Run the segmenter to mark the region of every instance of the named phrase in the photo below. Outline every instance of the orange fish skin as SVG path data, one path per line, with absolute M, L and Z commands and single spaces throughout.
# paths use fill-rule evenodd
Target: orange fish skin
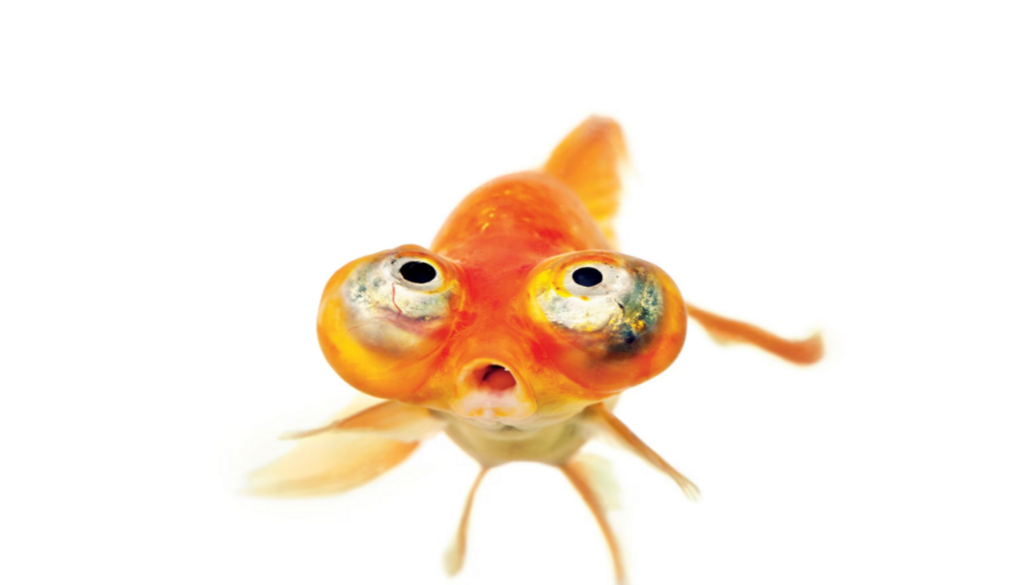
M 341 269 L 326 286 L 318 326 L 322 349 L 329 362 L 344 379 L 367 394 L 426 407 L 485 428 L 512 427 L 523 430 L 536 429 L 566 421 L 588 407 L 660 373 L 672 363 L 682 347 L 686 329 L 685 308 L 677 287 L 665 273 L 647 262 L 616 253 L 580 198 L 561 181 L 540 171 L 504 176 L 480 187 L 464 199 L 447 220 L 428 252 L 414 246 L 397 249 L 397 254 L 412 254 L 435 263 L 452 288 L 443 327 L 417 332 L 418 338 L 406 351 L 395 351 L 393 347 L 368 349 L 347 333 L 337 291 L 355 267 L 396 252 L 386 252 L 361 259 Z M 567 340 L 566 331 L 549 323 L 533 298 L 541 288 L 561 288 L 554 280 L 580 262 L 600 262 L 643 273 L 658 290 L 660 316 L 655 331 L 645 331 L 637 350 L 604 351 Z M 514 376 L 516 397 L 486 413 L 461 404 L 475 391 L 472 378 L 490 366 L 501 366 Z M 600 332 L 592 342 L 601 346 Z

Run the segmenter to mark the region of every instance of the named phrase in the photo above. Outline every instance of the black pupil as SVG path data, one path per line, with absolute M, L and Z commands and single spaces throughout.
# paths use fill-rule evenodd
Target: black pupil
M 423 262 L 413 261 L 405 264 L 400 268 L 400 272 L 403 278 L 410 282 L 420 284 L 426 283 L 432 281 L 436 275 L 436 269 L 428 263 Z
M 575 270 L 572 275 L 573 281 L 577 284 L 586 287 L 591 287 L 601 283 L 603 278 L 600 271 L 591 267 L 584 267 Z

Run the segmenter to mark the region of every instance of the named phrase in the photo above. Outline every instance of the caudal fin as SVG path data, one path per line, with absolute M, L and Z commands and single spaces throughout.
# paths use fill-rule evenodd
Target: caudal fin
M 569 134 L 554 150 L 544 167 L 544 171 L 558 178 L 570 186 L 578 195 L 610 241 L 615 241 L 611 223 L 618 210 L 622 185 L 620 169 L 628 159 L 621 127 L 611 118 L 594 116 L 587 119 Z

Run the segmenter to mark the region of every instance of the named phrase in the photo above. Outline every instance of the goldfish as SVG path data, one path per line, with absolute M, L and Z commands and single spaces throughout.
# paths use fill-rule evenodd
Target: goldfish
M 748 343 L 796 364 L 809 365 L 823 357 L 823 341 L 819 332 L 800 340 L 787 340 L 750 324 L 714 314 L 686 302 L 668 273 L 650 262 L 618 252 L 612 221 L 619 207 L 626 150 L 622 129 L 613 119 L 591 116 L 559 143 L 541 169 L 502 176 L 472 191 L 452 212 L 429 247 L 403 245 L 354 260 L 337 271 L 325 285 L 317 315 L 317 335 L 326 360 L 345 382 L 376 401 L 370 406 L 349 408 L 324 427 L 286 435 L 300 442 L 287 454 L 249 476 L 253 494 L 299 496 L 335 494 L 360 486 L 400 464 L 425 440 L 442 432 L 480 464 L 480 471 L 469 491 L 457 532 L 444 560 L 449 574 L 455 575 L 463 566 L 473 497 L 489 470 L 511 462 L 537 462 L 558 468 L 588 505 L 609 547 L 617 582 L 626 582 L 621 546 L 609 523 L 602 482 L 581 447 L 596 436 L 608 437 L 671 478 L 691 500 L 699 496 L 698 488 L 638 437 L 613 412 L 619 394 L 662 373 L 680 355 L 691 319 L 720 343 Z

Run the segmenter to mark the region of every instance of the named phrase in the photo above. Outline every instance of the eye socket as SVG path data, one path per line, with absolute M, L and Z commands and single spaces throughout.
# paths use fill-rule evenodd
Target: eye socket
M 432 266 L 426 262 L 414 261 L 410 261 L 401 266 L 399 272 L 404 279 L 415 284 L 424 284 L 430 282 L 436 278 L 437 274 L 437 270 Z
M 575 270 L 572 274 L 572 279 L 577 284 L 586 287 L 592 287 L 601 283 L 603 279 L 603 275 L 598 269 L 591 267 L 583 267 Z

